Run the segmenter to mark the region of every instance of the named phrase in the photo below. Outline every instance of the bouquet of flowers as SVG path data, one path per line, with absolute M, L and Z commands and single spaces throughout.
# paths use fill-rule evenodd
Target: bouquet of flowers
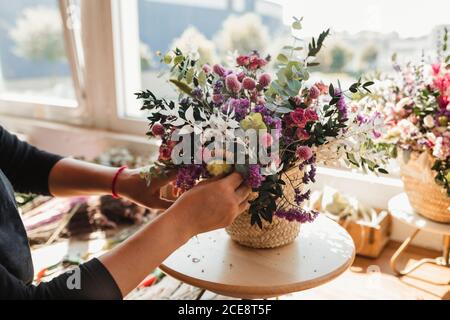
M 171 168 L 178 171 L 176 185 L 182 192 L 191 188 L 201 179 L 225 174 L 238 170 L 253 189 L 254 195 L 249 211 L 251 224 L 262 226 L 262 221 L 272 222 L 274 216 L 301 223 L 313 221 L 318 213 L 302 206 L 311 194 L 307 184 L 315 182 L 316 167 L 317 163 L 332 164 L 343 160 L 347 165 L 368 169 L 377 173 L 387 173 L 381 166 L 387 161 L 387 151 L 375 141 L 381 135 L 382 123 L 381 114 L 360 103 L 352 102 L 352 95 L 364 96 L 370 93 L 371 82 L 356 82 L 345 91 L 339 86 L 327 85 L 321 82 L 307 83 L 310 67 L 317 65 L 315 59 L 330 31 L 326 31 L 311 40 L 306 49 L 295 44 L 301 40 L 293 35 L 293 45 L 285 46 L 273 62 L 270 56 L 264 57 L 255 51 L 235 57 L 233 65 L 228 67 L 221 65 L 198 65 L 195 54 L 184 54 L 178 49 L 162 57 L 162 61 L 170 66 L 171 82 L 179 93 L 179 100 L 172 101 L 161 98 L 149 90 L 138 93 L 137 97 L 143 101 L 142 110 L 148 110 L 149 136 L 161 138 L 159 160 L 144 173 L 147 180 Z M 301 19 L 295 19 L 292 28 L 298 30 L 301 26 Z M 276 68 L 273 75 L 266 71 L 269 64 Z M 302 173 L 294 176 L 289 174 L 292 170 Z
M 398 64 L 394 55 L 394 68 L 397 72 L 392 76 L 388 76 L 376 91 L 375 98 L 381 101 L 386 121 L 387 132 L 383 139 L 402 151 L 406 164 L 409 160 L 411 153 L 427 153 L 432 160 L 431 167 L 435 174 L 434 178 L 436 183 L 445 189 L 450 198 L 450 133 L 449 129 L 450 107 L 450 55 L 444 57 L 439 57 L 435 63 L 429 64 L 423 62 L 419 65 L 414 65 L 410 63 L 403 67 Z M 442 50 L 438 55 L 443 56 L 448 49 L 447 44 L 448 33 L 445 29 Z

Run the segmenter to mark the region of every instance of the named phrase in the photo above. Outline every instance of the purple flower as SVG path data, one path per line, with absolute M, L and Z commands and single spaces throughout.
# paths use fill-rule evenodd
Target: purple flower
M 304 193 L 303 194 L 299 188 L 295 189 L 295 203 L 300 206 L 305 200 L 309 200 L 311 193 L 311 192 L 312 191 L 308 190 Z
M 278 210 L 273 214 L 281 218 L 283 218 L 289 221 L 296 221 L 300 223 L 305 223 L 314 221 L 317 216 L 318 216 L 318 212 L 313 210 L 311 211 L 306 211 L 302 209 L 298 208 L 292 208 L 287 210 L 281 209 Z
M 339 99 L 336 105 L 339 111 L 341 120 L 348 119 L 348 115 L 347 106 L 344 95 L 340 89 L 336 89 L 336 96 L 340 98 Z
M 304 177 L 303 175 L 302 181 L 304 184 L 308 184 L 310 182 L 315 183 L 316 179 L 315 181 L 316 172 L 316 168 L 314 165 L 310 165 L 310 169 L 309 171 L 304 173 Z
M 254 189 L 259 188 L 264 180 L 265 180 L 265 177 L 261 175 L 260 168 L 260 166 L 255 164 L 256 165 L 249 165 L 249 168 L 247 177 L 247 181 L 250 186 Z
M 184 191 L 188 190 L 195 186 L 195 185 L 197 181 L 201 176 L 204 170 L 202 165 L 198 165 L 190 164 L 192 165 L 187 165 L 180 168 L 177 174 L 176 181 L 176 186 Z
M 200 100 L 202 98 L 203 94 L 203 93 L 202 89 L 197 87 L 198 88 L 193 89 L 191 93 L 196 99 Z
M 250 102 L 249 100 L 244 98 L 238 99 L 231 98 L 228 101 L 223 107 L 222 110 L 223 113 L 228 113 L 232 110 L 234 110 L 235 114 L 235 118 L 238 122 L 239 121 L 243 119 L 247 116 L 249 112 Z
M 188 98 L 184 98 L 180 101 L 180 105 L 184 107 L 188 107 L 191 103 L 191 100 Z
M 358 114 L 357 116 L 357 120 L 359 124 L 363 124 L 368 123 L 369 119 L 366 115 L 362 114 Z
M 219 80 L 214 83 L 213 92 L 215 94 L 221 94 L 222 92 L 222 90 L 224 86 L 224 82 L 221 80 Z

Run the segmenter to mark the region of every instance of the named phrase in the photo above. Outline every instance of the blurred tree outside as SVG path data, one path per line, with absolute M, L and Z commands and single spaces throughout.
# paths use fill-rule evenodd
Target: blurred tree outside
M 371 70 L 375 69 L 377 65 L 377 61 L 379 53 L 377 48 L 373 45 L 368 45 L 363 51 L 361 57 L 362 66 L 363 70 Z
M 231 15 L 223 22 L 222 27 L 218 34 L 214 37 L 214 41 L 219 49 L 222 58 L 231 52 L 236 51 L 240 54 L 247 54 L 253 50 L 257 50 L 263 52 L 266 50 L 270 42 L 270 36 L 268 28 L 263 23 L 260 17 L 254 13 L 247 13 L 239 16 Z
M 63 32 L 61 19 L 59 11 L 53 8 L 41 6 L 25 8 L 17 20 L 15 26 L 9 31 L 9 35 L 15 44 L 14 52 L 18 56 L 30 60 L 45 60 L 51 62 L 57 62 L 64 61 L 66 58 L 63 36 Z
M 143 42 L 141 40 L 140 45 L 140 58 L 141 70 L 144 71 L 148 70 L 152 67 L 153 63 L 154 55 L 149 46 Z
M 198 56 L 200 65 L 207 63 L 213 64 L 219 61 L 216 51 L 216 47 L 213 41 L 206 38 L 196 27 L 190 26 L 181 34 L 179 38 L 174 39 L 171 46 L 172 50 L 178 48 L 182 51 L 187 53 L 196 54 L 197 52 Z

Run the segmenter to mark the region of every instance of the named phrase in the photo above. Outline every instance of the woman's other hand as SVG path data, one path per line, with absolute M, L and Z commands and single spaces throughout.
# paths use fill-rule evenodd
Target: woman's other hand
M 149 208 L 160 209 L 167 209 L 174 203 L 160 198 L 160 189 L 174 180 L 176 176 L 176 172 L 171 172 L 166 176 L 154 178 L 151 181 L 150 185 L 147 185 L 147 181 L 140 176 L 141 169 L 126 169 L 119 175 L 116 186 L 117 193 L 121 196 L 126 198 L 138 204 Z
M 170 215 L 175 219 L 174 223 L 179 227 L 180 232 L 190 232 L 186 237 L 191 237 L 198 234 L 225 227 L 231 224 L 238 215 L 249 208 L 248 199 L 251 193 L 251 188 L 245 184 L 240 174 L 233 173 L 224 178 L 201 182 L 196 186 L 182 195 L 165 214 Z

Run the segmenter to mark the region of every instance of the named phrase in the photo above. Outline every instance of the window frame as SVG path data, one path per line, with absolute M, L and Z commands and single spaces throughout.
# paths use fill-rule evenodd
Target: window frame
M 75 52 L 74 31 L 70 29 L 66 22 L 68 17 L 68 9 L 70 5 L 70 0 L 58 0 L 60 14 L 63 22 L 63 34 L 67 57 L 71 71 L 71 75 L 76 95 L 76 100 L 47 97 L 24 98 L 19 94 L 15 94 L 6 92 L 0 94 L 0 114 L 4 115 L 60 122 L 76 125 L 81 125 L 90 122 L 89 118 L 86 114 L 85 109 L 85 104 L 82 84 L 80 80 L 82 76 L 82 70 L 79 66 L 79 58 Z

